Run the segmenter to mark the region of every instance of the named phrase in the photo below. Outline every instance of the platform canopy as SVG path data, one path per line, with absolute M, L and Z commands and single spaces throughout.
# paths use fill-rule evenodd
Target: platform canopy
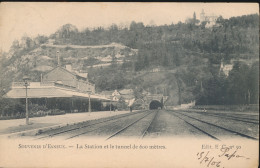
M 92 94 L 77 91 L 77 90 L 61 87 L 60 87 L 53 85 L 43 86 L 34 84 L 30 86 L 32 87 L 28 87 L 27 92 L 27 97 L 30 98 L 68 98 L 73 97 L 84 98 L 88 98 L 98 100 L 109 101 L 111 100 L 101 95 L 90 93 Z M 19 87 L 12 87 L 12 88 L 9 92 L 4 95 L 4 98 L 25 98 L 26 96 L 26 91 L 25 87 L 17 86 Z

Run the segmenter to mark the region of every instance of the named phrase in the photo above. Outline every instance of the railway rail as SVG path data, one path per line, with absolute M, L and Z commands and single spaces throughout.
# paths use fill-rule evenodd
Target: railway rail
M 173 113 L 171 113 L 171 114 L 180 119 L 184 121 L 184 122 L 198 130 L 209 137 L 216 140 L 220 140 L 218 138 L 213 135 L 212 135 L 206 131 L 205 131 L 202 129 L 196 126 L 192 123 L 177 115 Z
M 141 139 L 142 138 L 145 136 L 146 132 L 154 120 L 158 111 L 154 112 L 151 112 L 141 117 L 136 120 L 135 120 L 126 126 L 119 130 L 113 133 L 113 134 L 106 138 L 106 140 L 108 140 L 116 136 L 119 136 L 122 132 L 127 130 L 127 129 L 143 119 L 148 116 L 154 113 L 155 113 L 153 117 L 152 118 L 152 119 L 149 123 L 147 128 L 145 129 L 141 135 Z
M 196 112 L 188 111 L 190 112 L 184 111 L 186 113 L 194 113 L 206 115 L 211 116 L 215 116 L 217 117 L 230 119 L 236 121 L 247 122 L 245 123 L 259 124 L 259 120 L 258 119 L 250 118 L 239 117 L 225 114 L 210 113 L 200 112 Z
M 258 135 L 255 133 L 258 125 L 257 122 L 244 116 L 245 118 L 228 115 L 229 116 L 218 114 L 209 114 L 204 112 L 180 111 L 175 111 L 157 110 L 155 111 L 148 110 L 144 111 L 141 111 L 113 116 L 106 118 L 81 122 L 73 125 L 69 125 L 55 129 L 50 129 L 40 133 L 34 138 L 39 139 L 46 139 L 54 137 L 59 137 L 63 139 L 72 139 L 78 137 L 94 137 L 96 136 L 101 137 L 107 140 L 124 137 L 132 137 L 142 139 L 147 136 L 148 137 L 154 133 L 159 131 L 164 136 L 170 136 L 190 134 L 197 136 L 202 135 L 206 135 L 206 136 L 216 140 L 221 140 L 226 137 L 230 138 L 235 137 L 240 137 L 254 140 L 258 140 Z M 171 114 L 173 118 L 167 121 L 167 116 Z M 240 127 L 241 122 L 246 122 L 245 126 Z M 225 122 L 231 120 L 236 120 L 231 122 L 231 125 Z M 179 133 L 184 130 L 184 134 Z M 221 118 L 227 119 L 225 121 Z
M 124 115 L 115 116 L 103 119 L 99 119 L 94 121 L 88 121 L 82 122 L 72 125 L 68 125 L 65 127 L 63 127 L 55 129 L 50 129 L 46 131 L 39 133 L 41 134 L 36 136 L 39 136 L 35 139 L 41 139 L 52 138 L 52 137 L 67 133 L 68 133 L 79 130 L 80 129 L 86 128 L 94 126 L 97 126 L 101 124 L 113 121 L 131 116 L 141 114 L 139 113 L 144 113 L 148 112 L 147 110 L 145 111 L 137 112 L 124 114 Z M 98 126 L 97 130 L 99 128 Z M 72 136 L 71 138 L 73 138 Z M 68 139 L 70 139 L 69 137 Z M 75 136 L 76 138 L 76 135 Z
M 204 121 L 200 119 L 193 117 L 183 114 L 181 115 L 184 115 L 190 118 L 206 124 L 211 125 L 213 126 L 221 129 L 232 133 L 238 135 L 242 137 L 245 137 L 251 139 L 257 140 L 257 138 L 250 136 L 247 135 L 233 130 L 220 126 L 206 121 Z
M 140 115 L 134 116 L 133 115 L 129 117 L 134 117 L 132 118 L 127 117 L 123 118 L 120 118 L 116 120 L 109 122 L 107 122 L 102 125 L 98 125 L 98 126 L 91 129 L 82 130 L 79 134 L 77 131 L 74 135 L 67 137 L 66 140 L 81 136 L 82 136 L 86 134 L 87 135 L 92 133 L 95 134 L 91 136 L 93 136 L 96 134 L 103 134 L 108 132 L 107 129 L 111 128 L 111 130 L 115 129 L 116 127 L 116 130 L 121 129 L 121 127 L 125 127 L 125 125 L 131 125 L 133 119 L 135 122 L 136 118 L 138 119 L 143 118 L 151 113 L 148 111 L 147 111 L 143 114 L 141 113 Z M 118 125 L 118 129 L 117 127 Z
M 170 113 L 177 117 L 186 122 L 186 123 L 199 130 L 208 136 L 214 139 L 219 140 L 221 139 L 217 136 L 209 132 L 213 132 L 206 129 L 196 125 L 194 121 L 196 121 L 202 123 L 215 128 L 223 130 L 233 136 L 238 136 L 250 139 L 257 140 L 257 138 L 241 133 L 237 131 L 226 128 L 209 122 L 193 117 L 187 115 L 180 112 L 173 111 Z M 188 118 L 190 119 L 187 119 Z
M 160 111 L 157 111 L 153 118 L 150 122 L 147 127 L 143 132 L 142 136 L 139 138 L 143 139 L 147 134 L 148 132 L 149 134 L 149 129 L 150 129 L 152 124 L 154 123 L 157 116 L 159 112 Z

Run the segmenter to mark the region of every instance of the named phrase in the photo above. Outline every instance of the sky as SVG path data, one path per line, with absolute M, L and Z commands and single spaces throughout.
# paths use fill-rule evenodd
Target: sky
M 142 22 L 146 25 L 152 23 L 159 25 L 178 23 L 179 21 L 184 22 L 188 17 L 192 17 L 195 11 L 198 19 L 202 8 L 208 16 L 211 14 L 220 15 L 225 18 L 229 18 L 233 16 L 238 16 L 259 13 L 259 8 L 257 3 L 165 3 L 154 3 L 140 2 L 136 3 L 132 2 L 90 2 L 86 3 L 82 2 L 43 2 L 39 3 L 35 2 L 4 2 L 0 4 L 0 50 L 8 51 L 14 40 L 20 40 L 22 36 L 36 37 L 39 34 L 48 36 L 56 31 L 63 25 L 69 23 L 75 25 L 80 31 L 87 27 L 90 28 L 101 26 L 107 27 L 114 23 L 114 24 L 121 25 L 129 24 L 133 21 L 138 22 Z

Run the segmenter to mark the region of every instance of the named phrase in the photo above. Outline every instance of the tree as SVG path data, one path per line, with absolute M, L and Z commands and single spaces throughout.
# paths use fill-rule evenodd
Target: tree
M 25 36 L 22 37 L 20 46 L 24 49 L 31 49 L 35 46 L 35 42 L 29 37 L 25 35 Z
M 47 37 L 42 35 L 38 35 L 34 40 L 34 42 L 38 45 L 42 44 L 46 42 L 47 42 L 48 38 Z
M 193 19 L 195 22 L 196 18 L 196 13 L 194 11 L 193 15 Z
M 259 103 L 259 61 L 258 61 L 254 63 L 249 70 L 247 77 L 248 93 L 248 104 L 255 104 Z
M 232 70 L 230 71 L 228 79 L 228 88 L 229 100 L 230 100 L 232 104 L 246 104 L 247 102 L 248 86 L 247 81 L 247 77 L 249 73 L 249 67 L 245 64 L 241 62 L 235 62 L 235 63 Z
M 19 41 L 18 40 L 14 40 L 11 46 L 12 51 L 13 50 L 16 50 L 20 48 Z

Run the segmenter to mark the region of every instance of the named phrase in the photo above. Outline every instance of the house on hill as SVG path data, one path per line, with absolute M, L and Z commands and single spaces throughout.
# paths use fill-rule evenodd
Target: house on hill
M 110 99 L 114 102 L 112 103 L 115 107 L 116 105 L 119 109 L 123 109 L 127 107 L 127 106 L 130 102 L 132 100 L 135 98 L 134 93 L 135 92 L 131 89 L 123 89 L 119 91 L 118 90 L 110 91 L 103 91 L 99 94 L 102 95 L 103 95 L 107 98 L 112 98 Z M 104 106 L 108 104 L 106 103 L 104 103 Z
M 210 27 L 214 27 L 212 26 L 216 25 L 217 18 L 219 17 L 219 16 L 212 14 L 207 14 L 203 11 L 205 10 L 203 8 L 202 11 L 200 14 L 200 23 L 205 22 L 206 22 L 206 23 L 205 27 L 209 28 Z
M 229 73 L 233 68 L 233 64 L 224 64 L 222 60 L 221 63 L 219 72 L 223 71 L 222 72 L 227 76 L 229 75 Z
M 134 99 L 135 98 L 133 89 L 122 89 L 124 90 L 120 90 L 119 92 L 121 96 L 124 100 L 126 104 L 129 104 L 130 100 Z
M 42 80 L 42 82 L 52 82 L 57 83 L 68 86 L 73 87 L 83 92 L 90 92 L 95 93 L 95 85 L 89 82 L 86 73 L 73 72 L 69 66 L 66 67 L 68 68 L 64 68 L 60 66 L 58 66 L 55 68 L 43 75 Z
M 118 92 L 122 95 L 133 95 L 134 93 L 133 89 L 123 89 Z

